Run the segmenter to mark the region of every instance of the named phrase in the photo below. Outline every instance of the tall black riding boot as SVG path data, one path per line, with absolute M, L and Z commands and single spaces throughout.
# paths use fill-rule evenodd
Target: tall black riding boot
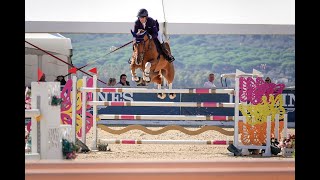
M 160 55 L 165 53 L 162 52 L 162 49 L 160 41 L 156 38 L 154 39 L 154 43 L 155 43 L 158 54 L 157 59 L 159 60 L 160 59 Z
M 164 57 L 167 61 L 171 63 L 172 62 L 176 59 L 171 55 L 171 54 L 169 50 L 165 47 L 165 43 L 162 43 L 161 46 Z

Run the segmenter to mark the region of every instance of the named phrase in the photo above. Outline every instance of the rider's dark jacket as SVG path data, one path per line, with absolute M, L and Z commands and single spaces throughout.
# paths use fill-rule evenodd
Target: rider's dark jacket
M 152 37 L 152 38 L 156 39 L 158 35 L 159 27 L 159 26 L 158 22 L 150 17 L 147 17 L 147 19 L 145 29 L 142 24 L 139 20 L 139 19 L 135 21 L 134 32 L 137 33 L 139 29 L 143 29 L 147 31 Z

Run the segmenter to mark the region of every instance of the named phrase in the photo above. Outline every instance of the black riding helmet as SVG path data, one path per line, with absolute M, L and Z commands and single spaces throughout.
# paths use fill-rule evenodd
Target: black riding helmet
M 148 11 L 145 9 L 140 9 L 137 15 L 137 17 L 147 17 L 148 15 Z

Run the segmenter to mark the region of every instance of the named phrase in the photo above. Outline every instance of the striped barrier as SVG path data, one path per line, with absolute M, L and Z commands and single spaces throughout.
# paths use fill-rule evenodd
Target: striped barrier
M 233 143 L 233 141 L 223 140 L 133 140 L 119 139 L 121 140 L 115 139 L 100 139 L 99 141 L 100 143 L 109 144 L 184 144 L 203 145 L 228 145 Z
M 234 108 L 234 103 L 229 103 L 209 102 L 164 102 L 144 101 L 136 101 L 132 102 L 128 101 L 88 101 L 87 105 L 98 106 L 148 106 L 167 107 L 213 107 L 219 107 Z
M 122 93 L 172 93 L 191 94 L 232 94 L 234 93 L 234 89 L 213 89 L 203 88 L 183 89 L 158 89 L 138 88 L 98 88 L 82 87 L 81 90 L 83 92 L 108 92 L 113 93 L 111 92 Z
M 208 121 L 206 120 L 221 121 L 230 121 L 234 120 L 234 116 L 212 116 L 196 115 L 192 116 L 182 115 L 131 115 L 117 114 L 119 115 L 113 114 L 102 114 L 98 115 L 99 120 L 100 119 L 105 119 L 124 120 L 168 120 L 166 121 L 173 120 L 185 120 L 190 121 L 199 120 Z
M 236 129 L 234 133 L 234 141 L 236 147 L 249 148 L 265 149 L 265 156 L 271 156 L 270 146 L 271 126 L 271 117 L 269 116 L 267 121 L 267 127 L 266 136 L 267 138 L 265 146 L 245 146 L 238 142 L 239 141 L 238 122 L 240 122 L 242 118 L 239 114 L 239 105 L 241 104 L 239 100 L 239 78 L 248 76 L 253 77 L 261 77 L 262 73 L 254 69 L 252 74 L 248 75 L 248 74 L 238 70 L 236 70 L 236 89 L 212 89 L 204 88 L 182 89 L 158 89 L 136 88 L 96 88 L 97 77 L 93 76 L 94 87 L 85 87 L 80 88 L 84 98 L 82 107 L 85 108 L 87 104 L 93 106 L 93 128 L 94 130 L 93 135 L 94 139 L 91 148 L 96 150 L 97 146 L 97 126 L 96 119 L 129 120 L 190 120 L 199 120 L 228 121 L 235 120 L 234 127 Z M 199 116 L 155 115 L 130 115 L 122 114 L 118 115 L 114 114 L 105 114 L 97 115 L 97 106 L 136 106 L 177 107 L 196 107 L 217 108 L 221 107 L 226 108 L 235 108 L 235 116 Z M 235 103 L 213 102 L 165 102 L 143 101 L 98 101 L 96 92 L 117 93 L 163 93 L 208 94 L 224 94 L 235 95 Z M 165 144 L 182 144 L 186 143 L 201 144 L 206 144 L 209 142 L 214 145 L 220 145 L 222 144 L 227 145 L 231 142 L 220 140 L 216 141 L 208 140 L 102 140 L 100 141 L 109 144 L 115 143 L 116 144 L 146 144 L 150 143 Z M 86 93 L 91 92 L 93 93 L 93 100 L 86 102 Z M 83 121 L 83 126 L 85 126 L 85 121 Z M 213 143 L 215 142 L 225 142 L 223 143 Z M 232 100 L 231 96 L 229 100 Z
M 98 101 L 96 92 L 121 93 L 178 93 L 201 94 L 233 94 L 235 90 L 231 89 L 211 89 L 205 88 L 183 89 L 158 89 L 136 88 L 107 88 L 85 87 L 85 86 L 79 89 L 82 91 L 83 103 L 82 107 L 86 109 L 86 105 L 90 105 L 93 106 L 93 111 L 96 115 L 93 116 L 93 135 L 94 139 L 92 145 L 92 149 L 96 151 L 97 145 L 97 130 L 96 119 L 107 119 L 130 120 L 190 120 L 203 120 L 226 121 L 230 121 L 235 120 L 233 116 L 188 116 L 180 115 L 181 116 L 172 115 L 121 115 L 103 114 L 97 115 L 97 111 L 97 106 L 143 106 L 148 107 L 152 106 L 161 107 L 189 107 L 226 108 L 235 108 L 235 103 L 213 102 L 165 102 L 143 101 L 136 101 L 132 102 L 128 101 Z M 204 140 L 176 140 L 161 140 L 157 141 L 153 140 L 136 140 L 136 141 L 144 144 L 148 143 L 181 144 L 189 143 L 194 144 L 206 144 L 209 142 L 212 142 L 208 144 L 219 145 L 228 145 L 230 141 L 218 140 L 220 141 Z M 93 100 L 86 102 L 86 93 L 91 92 L 93 93 Z M 109 142 L 108 144 L 112 144 L 111 142 L 116 142 L 116 140 L 102 140 L 104 143 Z M 93 80 L 95 87 L 97 77 L 93 75 Z M 185 132 L 189 132 L 183 128 L 177 128 Z M 86 122 L 84 120 L 82 126 L 84 127 Z M 231 135 L 228 131 L 225 135 Z M 85 135 L 84 133 L 82 138 L 85 139 Z M 150 132 L 149 129 L 144 131 Z M 168 127 L 166 128 L 173 128 L 172 126 Z M 135 140 L 131 140 L 133 141 L 128 142 L 135 142 Z M 100 124 L 99 127 L 104 126 Z M 114 132 L 109 130 L 108 132 Z M 219 130 L 221 132 L 225 132 L 220 130 Z

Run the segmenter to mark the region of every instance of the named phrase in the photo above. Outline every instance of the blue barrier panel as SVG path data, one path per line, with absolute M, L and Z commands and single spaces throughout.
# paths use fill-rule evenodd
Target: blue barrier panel
M 234 108 L 214 107 L 201 107 L 197 108 L 187 107 L 182 107 L 181 110 L 181 115 L 214 115 L 218 116 L 219 115 L 224 116 L 234 116 Z M 181 102 L 229 102 L 229 95 L 227 94 L 182 94 L 181 97 Z
M 130 107 L 103 107 L 99 108 L 98 113 L 99 114 L 119 114 L 146 115 L 179 115 L 180 113 L 180 107 L 138 107 L 134 106 Z M 107 101 L 105 100 L 114 101 L 142 101 L 173 102 L 180 102 L 180 94 L 177 94 L 176 98 L 172 100 L 167 96 L 166 98 L 162 100 L 158 98 L 156 94 L 131 93 L 99 93 L 98 92 L 99 100 L 102 100 Z
M 113 107 L 99 106 L 98 110 L 98 114 L 116 114 L 149 115 L 217 115 L 234 116 L 234 108 L 225 108 L 221 107 L 211 108 L 207 108 L 199 107 L 201 108 L 187 107 Z M 167 96 L 166 98 L 162 100 L 157 97 L 156 94 L 130 93 L 98 93 L 98 97 L 100 101 L 104 101 L 108 100 L 111 101 L 153 101 L 162 102 L 166 101 L 171 102 L 229 102 L 229 94 L 177 94 L 176 98 L 172 100 Z M 295 122 L 295 90 L 285 89 L 283 93 L 284 106 L 288 115 L 288 122 Z M 234 103 L 234 96 L 233 101 Z
M 288 122 L 295 122 L 295 90 L 285 89 L 282 94 L 283 98 L 283 103 L 284 103 L 283 105 L 286 110 L 286 112 L 288 115 Z

